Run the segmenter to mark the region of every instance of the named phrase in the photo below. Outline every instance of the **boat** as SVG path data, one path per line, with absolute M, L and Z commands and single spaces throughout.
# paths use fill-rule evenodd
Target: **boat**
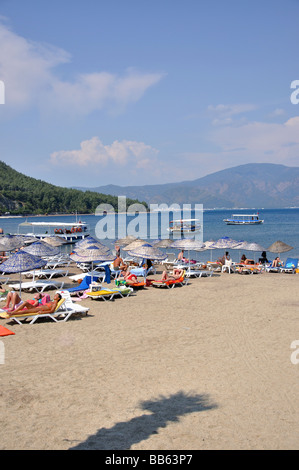
M 70 222 L 66 223 L 62 222 L 26 222 L 19 224 L 18 230 L 18 234 L 20 234 L 20 228 L 27 227 L 31 227 L 33 232 L 25 234 L 28 236 L 33 236 L 38 239 L 42 239 L 46 237 L 53 236 L 60 237 L 65 244 L 70 244 L 75 243 L 85 238 L 89 235 L 88 231 L 88 227 L 85 222 L 77 221 L 72 223 Z M 40 229 L 40 231 L 36 233 L 36 229 Z
M 178 219 L 180 220 L 176 220 L 170 221 L 169 226 L 167 230 L 172 233 L 196 233 L 201 231 L 201 224 L 199 223 L 199 219 Z
M 265 221 L 259 218 L 259 213 L 255 213 L 257 214 L 234 214 L 230 217 L 232 218 L 223 219 L 224 222 L 228 225 L 257 225 L 261 224 Z

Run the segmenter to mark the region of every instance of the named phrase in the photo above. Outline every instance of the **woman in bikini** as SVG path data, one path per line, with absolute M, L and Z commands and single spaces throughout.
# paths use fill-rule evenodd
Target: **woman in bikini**
M 41 302 L 42 298 L 42 294 L 40 293 L 36 294 L 32 300 L 26 301 L 22 301 L 22 300 L 17 292 L 9 292 L 7 295 L 6 303 L 4 307 L 2 308 L 5 310 L 12 311 L 21 310 L 24 308 L 28 308 L 37 307 Z M 10 304 L 11 302 L 11 306 L 10 308 Z
M 47 303 L 43 305 L 41 304 L 36 307 L 32 307 L 32 305 L 31 304 L 30 308 L 23 309 L 18 309 L 17 313 L 19 314 L 24 313 L 28 314 L 31 313 L 36 313 L 40 314 L 47 313 L 54 313 L 55 310 L 59 301 L 60 301 L 62 297 L 61 295 L 57 293 L 54 297 L 53 301 Z M 16 310 L 8 314 L 12 316 L 16 314 Z

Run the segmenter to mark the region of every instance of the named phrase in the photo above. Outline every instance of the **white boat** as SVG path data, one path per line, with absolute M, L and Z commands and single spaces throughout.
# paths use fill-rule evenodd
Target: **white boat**
M 234 214 L 230 217 L 232 218 L 223 219 L 224 222 L 228 225 L 257 225 L 261 224 L 265 221 L 259 218 L 259 213 L 255 213 L 257 214 Z
M 85 238 L 89 235 L 88 231 L 88 227 L 86 223 L 81 221 L 77 222 L 70 223 L 56 222 L 24 222 L 20 224 L 19 223 L 18 234 L 20 234 L 20 228 L 27 227 L 32 227 L 32 232 L 28 233 L 27 231 L 26 235 L 35 237 L 39 239 L 42 239 L 53 235 L 62 238 L 63 243 L 68 244 L 75 243 Z M 40 228 L 39 232 L 35 231 Z
M 170 224 L 168 229 L 167 230 L 172 233 L 196 233 L 201 231 L 201 224 L 199 223 L 199 219 L 180 219 L 178 220 L 170 221 Z

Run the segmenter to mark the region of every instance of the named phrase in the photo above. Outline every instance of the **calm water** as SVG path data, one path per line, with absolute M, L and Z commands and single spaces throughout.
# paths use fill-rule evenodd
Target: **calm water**
M 260 210 L 260 218 L 264 219 L 264 224 L 253 226 L 229 226 L 224 223 L 223 219 L 229 217 L 233 212 L 241 214 L 252 213 L 256 211 L 246 210 L 214 210 L 204 211 L 203 218 L 203 240 L 216 240 L 222 237 L 227 236 L 237 240 L 244 240 L 257 243 L 266 249 L 275 241 L 280 240 L 294 247 L 290 252 L 281 254 L 281 258 L 284 260 L 289 256 L 299 258 L 299 208 L 297 209 Z M 46 217 L 10 218 L 4 218 L 0 219 L 0 225 L 3 229 L 4 233 L 17 233 L 19 224 L 24 221 L 75 222 L 75 216 L 50 216 Z M 190 252 L 190 257 L 199 260 L 206 261 L 210 259 L 214 260 L 218 257 L 223 254 L 223 250 L 210 250 L 201 252 Z M 96 225 L 101 221 L 101 217 L 93 215 L 85 215 L 80 218 L 89 225 L 89 232 L 92 236 L 96 237 Z M 131 224 L 131 228 L 136 225 L 136 219 L 131 216 L 126 218 L 124 215 L 119 215 L 119 227 L 124 231 L 126 226 Z M 233 260 L 237 262 L 243 253 L 238 250 L 229 250 Z M 149 214 L 141 214 L 138 219 L 141 223 L 140 226 L 146 227 L 146 220 L 149 221 Z M 260 253 L 245 252 L 247 257 L 258 259 Z M 113 247 L 113 240 L 101 240 L 108 246 Z M 146 238 L 146 229 L 139 234 L 140 238 Z M 268 252 L 267 254 L 269 259 L 273 259 L 276 255 Z M 116 227 L 115 238 L 118 238 L 117 226 L 118 227 L 116 214 Z M 69 251 L 71 246 L 64 246 L 62 250 Z M 177 253 L 177 251 L 169 248 L 165 251 Z M 165 233 L 161 236 L 166 237 Z M 106 220 L 110 220 L 107 216 Z

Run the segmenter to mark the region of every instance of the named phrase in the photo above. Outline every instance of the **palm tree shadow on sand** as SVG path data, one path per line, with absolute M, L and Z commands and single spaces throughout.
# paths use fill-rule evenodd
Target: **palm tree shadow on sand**
M 151 413 L 132 418 L 130 421 L 117 423 L 111 429 L 103 428 L 99 429 L 97 433 L 88 437 L 86 441 L 80 443 L 69 450 L 129 450 L 132 445 L 147 439 L 151 436 L 158 433 L 159 428 L 164 428 L 170 423 L 179 422 L 180 417 L 190 413 L 199 412 L 215 409 L 217 405 L 210 402 L 209 395 L 205 394 L 188 395 L 181 391 L 168 397 L 161 396 L 157 399 L 144 401 L 140 403 L 141 410 L 151 411 Z

